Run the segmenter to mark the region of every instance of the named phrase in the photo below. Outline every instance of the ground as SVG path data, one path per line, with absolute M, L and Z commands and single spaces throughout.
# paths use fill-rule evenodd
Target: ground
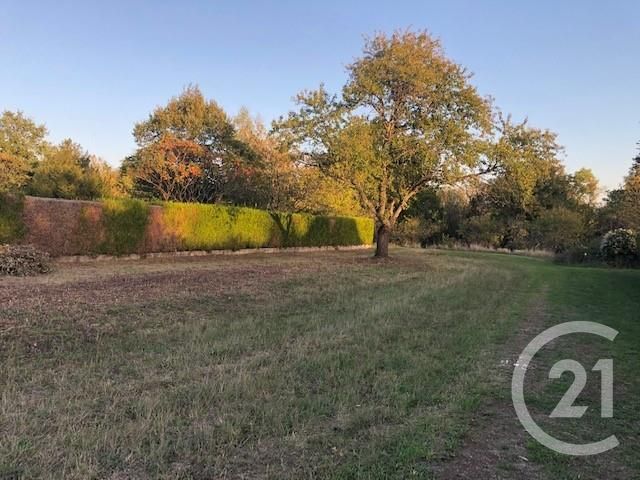
M 19 471 L 26 478 L 96 478 L 297 479 L 305 478 L 620 479 L 640 478 L 640 458 L 635 451 L 639 433 L 640 390 L 636 372 L 640 350 L 640 272 L 559 266 L 547 260 L 496 254 L 394 249 L 390 260 L 374 260 L 368 251 L 206 257 L 57 266 L 56 272 L 37 278 L 0 278 L 0 476 Z M 594 441 L 615 432 L 622 445 L 608 454 L 583 459 L 556 455 L 534 442 L 517 422 L 510 399 L 510 376 L 520 349 L 545 327 L 573 319 L 597 321 L 621 330 L 614 344 L 580 336 L 557 342 L 541 353 L 539 363 L 527 379 L 528 404 L 535 418 L 551 432 L 572 441 Z M 551 420 L 547 417 L 572 380 L 549 381 L 547 368 L 559 358 L 577 358 L 590 373 L 589 382 L 576 403 L 592 405 L 583 421 Z M 590 367 L 603 356 L 615 361 L 614 419 L 599 419 L 600 384 Z

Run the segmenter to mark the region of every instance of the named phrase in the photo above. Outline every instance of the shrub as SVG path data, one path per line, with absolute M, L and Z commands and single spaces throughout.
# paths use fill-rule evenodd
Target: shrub
M 562 264 L 598 264 L 602 263 L 602 256 L 600 250 L 600 240 L 595 238 L 592 242 L 582 245 L 574 246 L 560 252 L 556 252 L 554 256 L 554 262 Z
M 149 205 L 141 200 L 129 199 L 113 199 L 102 202 L 102 223 L 104 230 L 104 238 L 99 248 L 100 252 L 111 254 L 122 254 L 138 252 L 142 246 L 149 218 Z
M 547 249 L 559 253 L 570 250 L 574 250 L 578 251 L 582 250 L 581 245 L 585 232 L 585 220 L 583 215 L 579 212 L 562 207 L 557 207 L 547 210 L 543 210 L 536 219 L 532 222 L 529 238 L 529 243 L 537 248 Z
M 7 243 L 13 243 L 21 239 L 24 234 L 24 226 L 22 217 L 23 205 L 23 197 L 18 195 L 4 194 L 0 193 L 0 244 Z
M 467 219 L 463 222 L 460 228 L 460 234 L 468 244 L 476 244 L 488 247 L 495 247 L 499 246 L 501 237 L 501 227 L 495 219 L 490 214 L 482 214 L 484 215 L 474 216 Z
M 638 256 L 638 252 L 636 236 L 632 230 L 620 228 L 607 232 L 603 238 L 600 248 L 603 259 L 610 264 L 617 266 L 629 266 L 636 262 Z
M 400 222 L 392 232 L 391 241 L 399 245 L 406 246 L 411 246 L 426 244 L 425 240 L 428 235 L 427 231 L 427 227 L 422 219 L 418 217 L 407 217 Z
M 2 245 L 0 248 L 0 275 L 23 276 L 47 273 L 51 270 L 49 255 L 36 249 L 32 246 L 26 245 Z

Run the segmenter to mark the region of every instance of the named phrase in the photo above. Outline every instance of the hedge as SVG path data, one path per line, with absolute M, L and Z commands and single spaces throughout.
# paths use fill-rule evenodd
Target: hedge
M 4 193 L 0 193 L 0 244 L 16 243 L 24 236 L 25 230 L 24 224 L 22 218 L 22 213 L 24 204 L 24 200 L 22 196 Z
M 149 219 L 149 205 L 141 200 L 129 199 L 122 200 L 105 200 L 102 205 L 102 223 L 104 235 L 99 247 L 100 253 L 113 254 L 125 254 L 139 251 L 144 239 Z
M 227 249 L 254 248 L 272 246 L 280 246 L 275 225 L 269 212 L 254 209 L 205 204 L 185 203 L 167 203 L 162 206 L 165 225 L 170 233 L 176 236 L 180 250 L 204 250 Z
M 288 214 L 241 207 L 187 203 L 165 203 L 163 207 L 163 216 L 168 230 L 174 234 L 183 250 L 205 250 L 271 247 L 324 246 L 340 246 L 368 244 L 372 242 L 374 226 L 372 220 L 366 218 L 317 216 L 304 214 Z
M 21 229 L 21 217 L 25 223 L 23 243 L 30 243 L 54 256 L 81 254 L 120 254 L 163 252 L 181 250 L 211 250 L 276 247 L 340 246 L 369 244 L 373 242 L 374 222 L 367 218 L 320 216 L 304 214 L 271 212 L 251 208 L 206 204 L 168 202 L 164 203 L 150 203 L 133 199 L 119 199 L 96 202 L 61 200 L 26 197 L 23 213 L 17 205 L 0 208 L 0 221 L 12 227 L 1 227 L 0 234 L 6 230 L 12 232 L 9 241 L 15 242 Z

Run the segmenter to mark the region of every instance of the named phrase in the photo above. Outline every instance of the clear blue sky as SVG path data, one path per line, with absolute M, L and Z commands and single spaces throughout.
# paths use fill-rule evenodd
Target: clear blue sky
M 49 128 L 52 140 L 70 137 L 114 165 L 135 148 L 131 133 L 134 123 L 145 118 L 151 110 L 192 83 L 198 84 L 206 96 L 214 98 L 232 115 L 243 105 L 269 121 L 293 108 L 291 97 L 301 89 L 315 87 L 321 82 L 336 91 L 345 80 L 344 68 L 361 50 L 363 35 L 402 28 L 427 29 L 441 39 L 448 55 L 469 68 L 481 93 L 493 95 L 498 106 L 518 119 L 529 117 L 530 124 L 555 130 L 566 149 L 566 164 L 571 171 L 583 166 L 591 168 L 608 188 L 617 186 L 630 165 L 640 133 L 640 1 L 487 1 L 475 0 L 427 1 L 272 1 L 50 1 L 0 0 L 0 109 L 20 109 Z

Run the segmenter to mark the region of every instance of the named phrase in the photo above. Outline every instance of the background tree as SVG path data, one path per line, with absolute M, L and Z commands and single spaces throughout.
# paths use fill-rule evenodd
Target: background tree
M 591 169 L 583 168 L 576 171 L 571 177 L 571 181 L 575 198 L 578 203 L 583 203 L 591 206 L 595 206 L 601 191 L 599 183 L 597 178 Z
M 126 196 L 126 189 L 118 170 L 111 167 L 106 161 L 95 155 L 89 155 L 88 173 L 98 186 L 100 198 L 114 198 Z
M 275 125 L 302 153 L 306 161 L 320 168 L 324 173 L 349 185 L 357 192 L 361 206 L 377 220 L 377 241 L 376 256 L 388 256 L 389 237 L 401 214 L 420 191 L 430 186 L 457 184 L 470 176 L 491 170 L 492 166 L 486 159 L 486 137 L 491 130 L 491 110 L 489 102 L 480 96 L 470 83 L 467 71 L 446 57 L 439 43 L 425 32 L 398 32 L 390 37 L 380 34 L 366 41 L 363 56 L 348 67 L 349 78 L 340 97 L 327 93 L 324 88 L 298 95 L 300 110 Z
M 246 204 L 271 210 L 284 211 L 295 211 L 319 214 L 360 215 L 362 212 L 354 190 L 324 175 L 315 168 L 307 165 L 276 136 L 270 133 L 259 118 L 253 118 L 246 109 L 241 109 L 234 121 L 237 139 L 247 146 L 254 155 L 253 162 L 246 162 L 241 170 L 242 174 L 231 180 L 232 184 L 231 192 L 226 197 L 235 203 Z
M 32 195 L 52 198 L 83 199 L 87 200 L 100 198 L 106 193 L 103 187 L 102 178 L 94 169 L 97 161 L 90 156 L 82 147 L 71 140 L 66 138 L 60 145 L 50 148 L 44 159 L 38 162 L 27 188 L 27 192 Z M 100 168 L 107 168 L 103 164 Z
M 242 161 L 252 159 L 252 152 L 236 138 L 234 126 L 224 111 L 212 100 L 206 100 L 198 87 L 191 86 L 185 89 L 182 94 L 171 99 L 165 106 L 156 108 L 147 120 L 135 125 L 133 135 L 139 147 L 137 153 L 123 162 L 123 173 L 131 177 L 137 194 L 172 200 L 210 202 L 222 200 L 230 179 L 236 175 Z M 177 185 L 184 180 L 185 185 Z
M 624 227 L 640 232 L 640 152 L 634 159 L 628 174 L 625 178 L 622 200 L 620 203 L 620 211 L 619 215 Z
M 542 211 L 536 218 L 532 220 L 530 228 L 530 237 L 528 240 L 528 247 L 546 249 L 558 253 L 565 251 L 582 243 L 586 232 L 585 219 L 581 213 L 573 209 L 565 207 L 557 207 Z
M 180 139 L 168 133 L 141 150 L 136 157 L 134 166 L 129 173 L 136 184 L 136 193 L 140 196 L 147 196 L 153 198 L 159 198 L 165 201 L 202 202 L 212 201 L 221 189 L 214 183 L 219 180 L 219 175 L 213 172 L 219 168 L 217 161 L 208 150 L 194 141 Z
M 28 181 L 32 171 L 38 161 L 42 159 L 49 147 L 46 139 L 47 131 L 45 125 L 39 125 L 19 112 L 4 111 L 0 117 L 0 191 L 15 191 L 21 189 Z
M 562 150 L 553 132 L 531 127 L 525 122 L 513 123 L 509 117 L 499 117 L 497 128 L 498 136 L 491 148 L 500 166 L 489 178 L 479 179 L 463 193 L 457 189 L 436 189 L 430 198 L 418 195 L 406 213 L 408 217 L 419 216 L 425 223 L 422 233 L 429 232 L 423 243 L 455 242 L 513 249 L 544 248 L 560 252 L 587 244 L 594 228 L 595 204 L 599 190 L 597 181 L 590 170 L 582 169 L 572 174 L 567 174 L 561 161 Z M 451 197 L 451 192 L 457 192 L 457 197 Z
M 604 204 L 598 213 L 598 225 L 600 234 L 604 234 L 610 230 L 619 229 L 632 229 L 640 233 L 640 152 L 632 159 L 632 164 L 621 188 L 609 191 L 605 199 Z
M 236 166 L 233 176 L 229 180 L 228 196 L 233 202 L 267 209 L 287 211 L 293 209 L 298 192 L 296 178 L 296 167 L 294 157 L 278 141 L 274 136 L 270 135 L 260 118 L 251 116 L 250 112 L 244 106 L 232 120 L 236 131 L 236 138 L 250 149 L 253 155 L 253 161 Z

